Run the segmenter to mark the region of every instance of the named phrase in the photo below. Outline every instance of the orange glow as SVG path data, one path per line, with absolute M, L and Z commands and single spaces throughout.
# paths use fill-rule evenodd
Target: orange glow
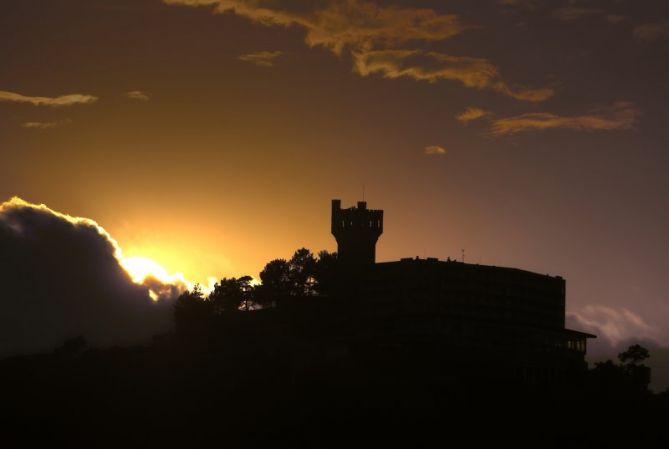
M 124 233 L 121 242 L 123 249 L 121 263 L 130 274 L 134 281 L 141 283 L 145 277 L 152 276 L 164 283 L 183 283 L 191 289 L 196 283 L 201 285 L 204 292 L 209 291 L 216 280 L 225 275 L 230 271 L 227 265 L 221 267 L 223 256 L 216 257 L 206 253 L 198 239 L 180 238 L 176 235 L 149 235 L 140 231 L 135 234 L 128 235 Z
M 141 256 L 123 257 L 120 258 L 120 263 L 135 283 L 141 284 L 149 277 L 154 278 L 164 284 L 173 284 L 182 285 L 191 290 L 197 281 L 193 281 L 186 278 L 182 272 L 175 272 L 171 273 L 160 263 L 150 258 Z M 212 276 L 208 276 L 204 282 L 199 281 L 203 292 L 208 293 L 213 289 L 216 278 Z M 150 294 L 154 300 L 158 298 L 152 290 Z
M 164 283 L 169 283 L 176 279 L 183 279 L 183 276 L 180 272 L 173 275 L 169 275 L 166 269 L 158 263 L 150 259 L 142 257 L 130 257 L 128 258 L 123 258 L 121 261 L 122 266 L 130 275 L 134 282 L 141 283 L 149 276 L 153 277 Z

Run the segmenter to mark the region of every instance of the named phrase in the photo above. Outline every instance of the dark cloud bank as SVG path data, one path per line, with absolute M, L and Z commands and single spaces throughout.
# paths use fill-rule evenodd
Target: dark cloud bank
M 148 286 L 135 284 L 119 263 L 120 251 L 116 243 L 104 230 L 91 220 L 70 217 L 53 211 L 44 206 L 37 206 L 15 199 L 0 205 L 0 306 L 0 357 L 51 350 L 71 338 L 81 335 L 93 346 L 123 345 L 148 341 L 153 334 L 169 330 L 173 303 L 167 297 L 175 295 L 176 289 L 162 288 L 163 297 L 156 302 L 151 299 Z

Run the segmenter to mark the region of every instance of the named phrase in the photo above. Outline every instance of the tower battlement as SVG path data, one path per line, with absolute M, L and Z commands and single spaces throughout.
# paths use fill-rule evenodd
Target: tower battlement
M 338 256 L 341 263 L 345 266 L 352 268 L 362 268 L 373 265 L 375 261 L 375 246 L 378 239 L 383 232 L 383 210 L 375 210 L 367 209 L 367 202 L 359 201 L 355 207 L 341 209 L 341 200 L 335 199 L 332 202 L 331 231 L 337 241 L 338 247 Z

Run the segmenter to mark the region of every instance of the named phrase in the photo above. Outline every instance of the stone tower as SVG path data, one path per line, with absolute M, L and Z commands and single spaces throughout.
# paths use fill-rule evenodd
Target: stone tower
M 341 200 L 335 199 L 332 202 L 331 231 L 338 243 L 338 259 L 343 266 L 352 269 L 363 269 L 375 264 L 375 245 L 383 230 L 383 210 L 368 210 L 365 201 L 359 201 L 356 207 L 341 209 Z

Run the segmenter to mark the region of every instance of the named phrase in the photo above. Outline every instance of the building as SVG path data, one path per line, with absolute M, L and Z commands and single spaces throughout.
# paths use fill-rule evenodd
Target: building
M 378 239 L 383 232 L 383 210 L 368 210 L 365 201 L 358 202 L 356 207 L 341 209 L 341 200 L 332 200 L 331 231 L 338 243 L 338 256 L 340 261 L 344 261 L 346 266 L 359 270 L 375 264 L 375 248 Z
M 585 360 L 587 340 L 596 336 L 565 328 L 565 281 L 562 277 L 539 274 L 519 269 L 466 263 L 453 260 L 406 258 L 399 261 L 375 263 L 375 246 L 383 230 L 383 211 L 367 209 L 366 202 L 358 202 L 357 206 L 342 210 L 340 200 L 332 200 L 332 233 L 337 241 L 340 267 L 356 281 L 358 308 L 369 323 L 377 322 L 377 335 L 369 336 L 385 344 L 397 344 L 400 348 L 412 342 L 419 343 L 421 347 L 434 346 L 433 355 L 443 353 L 456 354 L 479 366 L 483 359 L 491 371 L 527 381 L 558 381 L 572 374 L 585 371 L 587 367 Z

